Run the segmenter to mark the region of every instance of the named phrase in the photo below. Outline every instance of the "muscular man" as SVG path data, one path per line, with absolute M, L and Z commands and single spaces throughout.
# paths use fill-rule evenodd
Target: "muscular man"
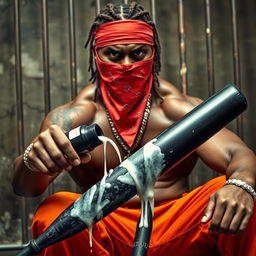
M 62 172 L 68 171 L 83 193 L 103 177 L 103 158 L 102 145 L 92 151 L 79 156 L 72 147 L 64 132 L 81 125 L 96 123 L 101 127 L 105 135 L 117 143 L 123 159 L 128 156 L 182 117 L 201 101 L 199 99 L 181 94 L 174 86 L 158 77 L 160 69 L 160 49 L 157 32 L 148 13 L 135 2 L 130 5 L 107 5 L 96 18 L 92 26 L 87 44 L 91 46 L 90 68 L 92 84 L 85 87 L 74 100 L 51 111 L 43 121 L 40 132 L 26 151 L 25 164 L 21 155 L 14 162 L 13 186 L 15 193 L 24 196 L 37 196 L 44 192 L 50 183 Z M 256 161 L 254 153 L 231 131 L 223 129 L 205 143 L 168 173 L 157 180 L 155 184 L 155 211 L 153 228 L 149 251 L 149 255 L 168 255 L 172 253 L 176 255 L 255 255 L 256 236 L 254 231 L 256 219 L 253 213 L 254 201 L 253 194 L 235 184 L 224 185 L 226 179 L 235 179 L 243 181 L 254 189 L 256 185 Z M 96 224 L 93 230 L 93 255 L 131 255 L 134 233 L 140 210 L 139 198 L 136 196 L 101 221 Z M 38 209 L 33 221 L 33 234 L 36 238 L 63 210 L 80 195 L 63 191 L 47 198 Z M 42 255 L 89 255 L 88 232 L 84 231 L 73 237 L 47 248 Z M 189 193 L 188 177 L 199 158 L 212 169 L 225 175 L 207 183 Z M 115 168 L 119 163 L 118 158 L 110 146 L 107 151 L 108 168 Z

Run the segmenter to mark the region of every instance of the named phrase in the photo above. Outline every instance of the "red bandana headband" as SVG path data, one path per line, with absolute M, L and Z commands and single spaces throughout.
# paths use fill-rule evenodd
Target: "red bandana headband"
M 154 37 L 153 30 L 151 26 L 145 22 L 137 20 L 132 20 L 126 19 L 128 20 L 121 20 L 109 22 L 101 25 L 95 30 L 94 34 L 95 44 L 95 48 L 105 47 L 106 46 L 120 44 L 141 44 L 154 45 Z

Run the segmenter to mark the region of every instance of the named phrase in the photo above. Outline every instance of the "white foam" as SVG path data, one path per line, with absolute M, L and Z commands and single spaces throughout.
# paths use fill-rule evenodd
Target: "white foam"
M 106 148 L 107 143 L 110 143 L 116 151 L 121 163 L 121 155 L 119 150 L 116 144 L 110 139 L 104 136 L 97 137 L 103 142 L 104 160 L 104 175 L 102 179 L 98 188 L 98 193 L 96 202 L 93 202 L 93 198 L 98 187 L 95 185 L 87 192 L 82 196 L 74 203 L 74 207 L 71 211 L 71 216 L 75 217 L 79 217 L 88 227 L 90 250 L 92 254 L 92 239 L 93 221 L 96 216 L 99 220 L 103 217 L 103 213 L 102 209 L 110 202 L 107 199 L 103 201 L 103 195 L 106 188 L 110 188 L 112 184 L 104 182 L 108 175 L 107 169 Z M 113 171 L 111 168 L 111 174 Z
M 164 162 L 164 155 L 159 147 L 153 144 L 156 139 L 147 143 L 143 148 L 143 161 L 137 164 L 132 162 L 129 158 L 122 162 L 119 166 L 126 168 L 128 172 L 123 175 L 120 175 L 117 179 L 122 183 L 136 186 L 137 192 L 141 200 L 141 205 L 142 217 L 139 226 L 148 227 L 147 215 L 149 210 L 149 206 L 150 204 L 152 215 L 154 208 L 154 185 L 165 165 Z M 92 232 L 94 220 L 96 217 L 100 220 L 103 216 L 103 209 L 110 203 L 108 199 L 103 200 L 103 196 L 106 188 L 110 188 L 112 184 L 106 183 L 106 179 L 113 171 L 113 169 L 110 170 L 108 175 L 107 170 L 106 147 L 108 142 L 113 146 L 117 153 L 121 163 L 121 156 L 118 148 L 112 140 L 104 136 L 99 136 L 99 139 L 103 142 L 104 154 L 104 175 L 98 187 L 98 193 L 96 200 L 94 197 L 97 190 L 97 186 L 95 185 L 87 192 L 83 195 L 74 203 L 74 207 L 71 211 L 71 216 L 79 218 L 88 226 L 91 251 L 92 253 Z
M 154 209 L 154 185 L 165 165 L 164 162 L 164 155 L 161 151 L 159 147 L 152 143 L 157 140 L 155 139 L 146 144 L 143 148 L 143 162 L 136 166 L 136 164 L 132 162 L 129 158 L 123 162 L 119 165 L 127 169 L 130 175 L 130 177 L 127 175 L 122 175 L 119 180 L 124 183 L 132 185 L 132 183 L 135 183 L 138 194 L 141 200 L 141 205 L 142 217 L 139 226 L 148 227 L 147 217 L 148 211 L 148 205 L 150 205 L 152 214 Z
M 107 175 L 107 164 L 106 153 L 106 149 L 107 143 L 110 143 L 112 145 L 116 152 L 118 156 L 120 162 L 121 164 L 121 160 L 122 161 L 120 152 L 117 146 L 114 141 L 108 138 L 109 137 L 102 136 L 98 136 L 99 140 L 101 140 L 103 144 L 104 158 L 104 175 Z

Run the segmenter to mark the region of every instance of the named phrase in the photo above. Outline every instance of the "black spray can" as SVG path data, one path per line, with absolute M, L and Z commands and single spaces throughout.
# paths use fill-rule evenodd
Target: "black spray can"
M 77 153 L 81 153 L 84 151 L 90 151 L 99 145 L 103 143 L 102 142 L 99 138 L 99 136 L 104 136 L 102 129 L 96 124 L 93 124 L 89 125 L 82 125 L 73 129 L 66 133 L 66 135 L 72 144 L 73 148 L 75 149 Z

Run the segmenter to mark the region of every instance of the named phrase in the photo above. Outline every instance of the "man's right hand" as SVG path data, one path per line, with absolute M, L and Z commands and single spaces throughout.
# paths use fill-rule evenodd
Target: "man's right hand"
M 28 161 L 33 171 L 40 172 L 51 176 L 59 173 L 65 170 L 70 171 L 74 166 L 78 166 L 81 162 L 86 163 L 90 161 L 91 157 L 89 153 L 85 153 L 80 157 L 73 148 L 71 143 L 67 137 L 64 132 L 59 126 L 55 125 L 51 125 L 44 131 L 39 134 L 33 141 L 33 145 L 28 155 Z

